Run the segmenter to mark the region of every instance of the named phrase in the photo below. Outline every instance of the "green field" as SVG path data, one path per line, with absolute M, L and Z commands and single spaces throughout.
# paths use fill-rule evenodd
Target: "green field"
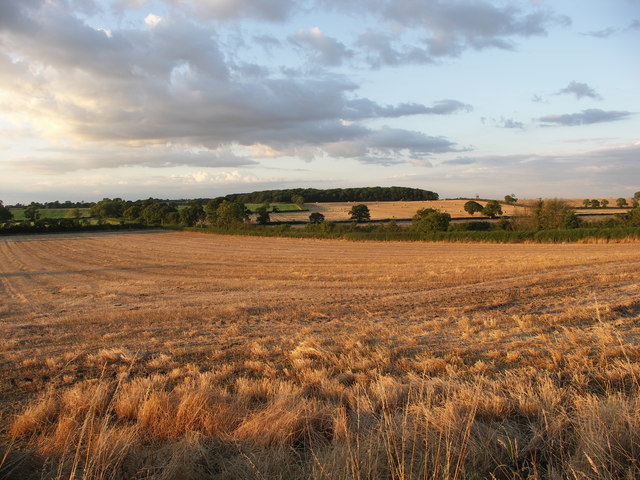
M 60 209 L 39 209 L 40 218 L 69 218 L 70 211 L 74 209 L 70 208 L 62 208 Z M 24 220 L 24 209 L 11 209 L 11 213 L 12 213 L 15 220 Z M 79 208 L 82 218 L 89 217 L 89 208 Z
M 278 212 L 306 211 L 307 209 L 303 207 L 298 206 L 297 204 L 289 203 L 274 203 L 269 205 L 268 212 L 273 212 L 273 208 L 276 207 Z M 264 204 L 255 203 L 257 204 L 245 204 L 245 207 L 255 214 L 256 209 L 262 206 Z

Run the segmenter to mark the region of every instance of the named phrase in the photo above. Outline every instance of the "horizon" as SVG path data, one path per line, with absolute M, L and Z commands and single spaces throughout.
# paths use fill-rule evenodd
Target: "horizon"
M 640 188 L 640 65 L 634 45 L 640 44 L 640 1 L 626 0 L 573 2 L 568 0 L 413 2 L 402 0 L 303 0 L 244 0 L 240 2 L 196 0 L 94 0 L 83 2 L 33 0 L 0 4 L 0 199 L 6 204 L 55 201 L 94 202 L 104 198 L 213 198 L 233 193 L 292 188 L 346 188 L 353 184 L 413 187 L 437 192 L 443 198 L 501 198 L 513 192 L 518 198 L 631 198 Z

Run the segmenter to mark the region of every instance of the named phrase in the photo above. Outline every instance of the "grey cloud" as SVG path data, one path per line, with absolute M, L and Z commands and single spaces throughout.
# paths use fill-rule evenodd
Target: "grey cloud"
M 435 57 L 442 56 L 456 56 L 468 48 L 479 50 L 487 48 L 512 49 L 514 38 L 546 35 L 548 28 L 553 25 L 570 23 L 568 18 L 558 16 L 549 11 L 538 9 L 528 13 L 523 13 L 513 5 L 497 6 L 487 1 L 435 2 L 409 2 L 398 0 L 387 2 L 384 11 L 388 18 L 395 20 L 401 24 L 425 29 L 428 36 L 427 41 L 429 53 Z
M 289 37 L 289 41 L 295 45 L 304 49 L 312 51 L 315 57 L 322 65 L 329 66 L 338 66 L 342 64 L 344 60 L 352 57 L 353 53 L 342 43 L 333 38 L 326 36 L 319 28 L 315 27 L 309 30 L 301 30 Z
M 228 20 L 240 18 L 254 18 L 274 22 L 281 22 L 287 19 L 297 7 L 295 1 L 291 0 L 221 0 L 211 1 L 189 0 L 163 0 L 176 8 L 187 8 L 193 13 L 201 17 L 220 20 Z
M 624 119 L 634 114 L 632 112 L 622 111 L 604 111 L 600 109 L 588 109 L 583 111 L 580 113 L 556 115 L 549 115 L 539 118 L 539 121 L 545 124 L 553 124 L 567 126 L 574 126 L 608 122 Z
M 393 41 L 391 37 L 384 33 L 370 30 L 359 35 L 356 45 L 363 49 L 366 61 L 372 68 L 380 68 L 384 66 L 397 66 L 407 64 L 419 64 L 432 63 L 433 61 L 426 49 L 418 47 L 405 47 L 400 50 L 393 46 Z
M 474 164 L 478 162 L 476 159 L 468 158 L 460 157 L 462 158 L 458 158 L 441 162 L 442 166 L 443 165 L 464 166 Z
M 418 132 L 388 127 L 383 127 L 377 130 L 370 130 L 366 134 L 348 141 L 336 142 L 323 145 L 323 149 L 332 156 L 350 158 L 355 158 L 364 163 L 386 165 L 415 162 L 433 154 L 457 151 L 454 143 L 442 137 L 434 137 Z
M 566 87 L 560 90 L 555 94 L 559 95 L 562 94 L 566 94 L 575 95 L 576 98 L 579 99 L 586 97 L 594 99 L 600 99 L 602 98 L 595 90 L 585 83 L 575 81 L 571 81 Z
M 266 50 L 270 50 L 274 48 L 277 48 L 281 46 L 281 42 L 275 37 L 271 35 L 257 35 L 253 37 L 254 41 L 261 46 Z
M 394 46 L 391 37 L 382 32 L 368 31 L 360 35 L 357 45 L 364 49 L 366 60 L 375 68 L 413 63 L 432 63 L 440 57 L 457 57 L 467 50 L 481 50 L 492 48 L 507 50 L 514 49 L 518 38 L 546 35 L 550 27 L 558 25 L 565 26 L 572 22 L 568 17 L 555 14 L 549 10 L 539 8 L 528 11 L 524 11 L 509 3 L 502 6 L 486 1 L 473 1 L 443 2 L 439 1 L 419 2 L 403 0 L 384 0 L 377 2 L 368 2 L 364 0 L 319 0 L 319 3 L 330 8 L 354 12 L 366 12 L 377 17 L 386 22 L 392 22 L 406 29 L 425 32 L 424 45 L 399 49 Z
M 446 165 L 459 160 L 469 161 L 470 167 L 450 176 L 449 181 L 454 183 L 459 180 L 462 186 L 474 182 L 481 182 L 490 179 L 493 185 L 509 184 L 509 189 L 521 192 L 521 196 L 528 195 L 533 198 L 548 196 L 583 196 L 586 188 L 595 196 L 611 196 L 611 192 L 629 192 L 628 196 L 639 189 L 637 181 L 640 176 L 640 143 L 612 148 L 605 148 L 588 151 L 581 150 L 575 153 L 557 154 L 523 154 L 492 156 L 469 157 L 443 162 Z
M 609 27 L 599 30 L 591 31 L 582 33 L 582 35 L 589 36 L 596 38 L 605 39 L 611 36 L 622 32 L 640 29 L 640 20 L 634 19 L 629 25 L 624 28 Z
M 456 100 L 448 99 L 437 101 L 430 107 L 421 104 L 411 103 L 405 103 L 395 106 L 381 106 L 367 99 L 358 99 L 347 102 L 350 110 L 344 118 L 351 120 L 381 117 L 382 118 L 394 118 L 404 116 L 424 114 L 441 115 L 447 115 L 462 112 L 467 112 L 473 110 L 472 106 Z
M 383 156 L 375 157 L 377 156 L 365 156 L 358 158 L 361 163 L 372 165 L 391 166 L 406 163 L 406 160 L 398 158 L 389 157 Z
M 498 124 L 501 128 L 512 129 L 524 129 L 524 123 L 512 119 L 506 118 L 507 119 L 503 118 L 498 122 Z
M 23 170 L 43 174 L 57 174 L 86 169 L 140 166 L 155 168 L 167 168 L 179 166 L 184 166 L 208 168 L 239 167 L 258 165 L 258 162 L 250 158 L 238 156 L 228 151 L 219 152 L 204 150 L 194 152 L 175 149 L 154 148 L 150 149 L 135 149 L 131 151 L 113 150 L 108 149 L 100 151 L 90 150 L 56 149 L 48 149 L 35 156 L 25 157 L 20 157 L 8 160 L 5 164 Z
M 259 65 L 228 60 L 215 31 L 189 22 L 168 18 L 137 30 L 128 29 L 115 30 L 109 35 L 92 28 L 64 8 L 62 3 L 27 0 L 17 8 L 2 6 L 3 10 L 26 21 L 0 26 L 2 43 L 23 60 L 15 64 L 0 56 L 0 61 L 10 64 L 8 84 L 12 94 L 0 108 L 41 120 L 39 127 L 45 130 L 54 124 L 66 129 L 61 135 L 73 140 L 92 141 L 100 145 L 144 146 L 170 144 L 207 147 L 213 151 L 232 145 L 269 147 L 278 155 L 295 155 L 299 152 L 320 152 L 311 156 L 323 157 L 323 152 L 364 161 L 378 158 L 378 163 L 403 162 L 437 153 L 455 151 L 455 144 L 445 138 L 389 127 L 374 130 L 357 123 L 372 119 L 394 118 L 420 114 L 444 115 L 471 110 L 470 106 L 453 99 L 440 100 L 429 106 L 413 103 L 381 105 L 369 99 L 356 97 L 357 85 L 344 77 L 316 72 L 312 75 L 283 70 L 279 77 L 272 76 L 270 70 Z M 64 170 L 132 165 L 157 166 L 228 166 L 251 165 L 252 159 L 225 156 L 167 153 L 130 148 L 131 157 L 121 154 L 90 155 L 80 158 L 71 151 L 60 155 L 45 155 L 32 158 L 32 168 L 43 170 L 59 168 Z M 25 74 L 32 62 L 35 66 L 41 62 L 48 66 L 49 75 Z M 33 91 L 39 92 L 35 102 Z
M 436 101 L 433 107 L 428 108 L 426 113 L 430 113 L 434 114 L 443 115 L 455 113 L 463 111 L 470 111 L 474 108 L 471 105 L 465 104 L 456 100 L 446 99 L 447 100 Z
M 614 27 L 609 27 L 604 29 L 593 31 L 586 32 L 582 33 L 582 35 L 595 37 L 596 38 L 607 38 L 616 33 L 620 30 Z

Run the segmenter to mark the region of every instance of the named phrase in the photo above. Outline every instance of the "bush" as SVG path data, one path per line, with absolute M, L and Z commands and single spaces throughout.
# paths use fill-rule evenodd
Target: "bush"
M 412 220 L 412 229 L 418 232 L 445 231 L 448 229 L 452 217 L 447 213 L 443 213 L 438 210 L 430 208 L 425 208 L 417 211 Z
M 483 214 L 491 218 L 495 218 L 503 213 L 501 206 L 499 202 L 495 200 L 489 200 L 485 206 L 482 210 Z

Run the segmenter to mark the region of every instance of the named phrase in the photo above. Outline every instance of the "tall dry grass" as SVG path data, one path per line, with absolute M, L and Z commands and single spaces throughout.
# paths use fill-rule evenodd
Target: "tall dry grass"
M 87 379 L 69 387 L 45 392 L 10 419 L 8 447 L 0 470 L 4 478 L 303 478 L 322 479 L 351 478 L 430 479 L 481 478 L 636 478 L 640 473 L 640 411 L 638 351 L 624 341 L 613 321 L 594 321 L 590 329 L 570 329 L 545 349 L 525 352 L 512 361 L 473 360 L 468 351 L 442 357 L 406 352 L 402 357 L 385 336 L 391 332 L 382 328 L 377 339 L 367 332 L 368 343 L 379 343 L 378 349 L 353 341 L 360 335 L 323 345 L 324 337 L 305 339 L 266 359 L 262 350 L 249 345 L 243 353 L 196 371 L 178 368 L 164 374 L 145 371 L 133 374 L 139 361 L 133 356 L 105 358 L 101 378 Z M 278 369 L 271 377 L 245 366 L 252 354 Z M 580 340 L 582 334 L 590 336 L 590 342 Z
M 0 265 L 13 289 L 6 315 L 0 318 L 1 344 L 0 478 L 15 479 L 300 479 L 610 479 L 639 477 L 640 419 L 640 339 L 636 249 L 618 245 L 471 247 L 386 244 L 362 246 L 339 242 L 239 239 L 172 234 L 154 236 L 92 237 L 63 244 L 46 239 L 0 247 Z M 167 265 L 157 263 L 162 251 L 184 249 Z M 86 262 L 71 269 L 77 256 L 86 255 Z M 121 257 L 106 250 L 119 244 Z M 282 250 L 259 251 L 265 244 Z

